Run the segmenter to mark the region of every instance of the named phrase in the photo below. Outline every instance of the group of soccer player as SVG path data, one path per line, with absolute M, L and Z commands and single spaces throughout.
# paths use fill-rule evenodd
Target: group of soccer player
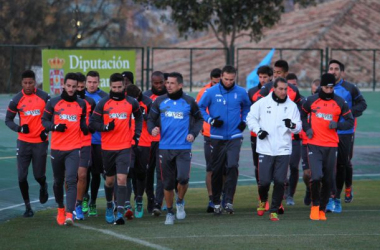
M 305 205 L 312 204 L 310 216 L 311 220 L 326 220 L 325 212 L 342 212 L 340 195 L 345 184 L 345 202 L 350 203 L 353 198 L 351 161 L 356 120 L 366 108 L 366 102 L 355 85 L 344 80 L 344 65 L 336 60 L 330 61 L 328 71 L 320 80 L 312 81 L 312 97 L 304 98 L 299 94 L 296 75 L 289 72 L 287 61 L 279 60 L 272 66 L 262 66 L 258 69 L 259 85 L 247 91 L 235 83 L 236 69 L 232 66 L 211 70 L 210 83 L 200 90 L 196 100 L 183 92 L 183 76 L 176 72 L 165 74 L 157 70 L 151 74 L 151 89 L 143 92 L 135 85 L 132 72 L 115 73 L 110 76 L 110 94 L 99 89 L 99 72 L 89 71 L 86 76 L 81 73 L 67 73 L 62 88 L 62 95 L 53 98 L 36 87 L 34 71 L 28 70 L 22 73 L 22 90 L 10 101 L 6 116 L 6 125 L 18 134 L 17 145 L 17 165 L 19 185 L 26 209 L 23 217 L 33 217 L 34 213 L 30 204 L 27 176 L 29 166 L 32 161 L 34 178 L 40 185 L 40 201 L 42 205 L 49 199 L 46 177 L 46 164 L 49 132 L 51 132 L 51 160 L 54 179 L 53 190 L 58 209 L 56 220 L 59 225 L 72 225 L 75 220 L 83 220 L 86 216 L 98 216 L 96 202 L 101 181 L 103 175 L 106 200 L 105 219 L 107 223 L 121 225 L 125 223 L 125 219 L 142 218 L 144 213 L 143 199 L 144 191 L 147 196 L 147 213 L 161 216 L 164 199 L 167 212 L 165 224 L 172 225 L 176 219 L 180 220 L 186 217 L 184 198 L 189 185 L 192 144 L 201 130 L 204 137 L 204 149 L 206 164 L 206 184 L 209 200 L 207 212 L 219 215 L 223 213 L 234 214 L 233 204 L 238 177 L 239 157 L 244 131 L 248 125 L 251 132 L 251 142 L 255 172 L 259 193 L 258 216 L 264 215 L 265 211 L 270 210 L 270 220 L 278 221 L 278 214 L 284 214 L 283 196 L 287 205 L 294 205 L 294 196 L 298 181 L 298 167 L 302 156 L 303 178 L 306 185 Z M 273 179 L 274 185 L 271 206 L 268 201 L 268 190 Z M 131 204 L 131 194 L 134 193 L 134 210 Z M 19 117 L 18 125 L 14 120 L 18 113 Z M 288 167 L 291 174 L 287 180 Z M 176 213 L 173 207 L 175 198 Z

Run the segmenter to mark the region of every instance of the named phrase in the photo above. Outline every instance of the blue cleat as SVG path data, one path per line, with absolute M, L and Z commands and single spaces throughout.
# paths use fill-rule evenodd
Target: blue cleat
M 77 220 L 84 220 L 84 216 L 83 212 L 82 207 L 81 205 L 77 205 L 74 212 L 74 219 Z
M 335 206 L 333 212 L 336 213 L 341 213 L 342 211 L 341 200 L 339 199 L 334 199 L 334 202 Z
M 214 203 L 211 201 L 209 201 L 208 206 L 206 211 L 208 212 L 206 213 L 213 213 L 214 211 Z
M 117 225 L 124 225 L 125 223 L 124 217 L 122 213 L 118 212 L 117 213 L 116 220 L 114 224 Z
M 143 216 L 144 209 L 143 208 L 143 203 L 141 202 L 136 202 L 135 207 L 135 215 L 134 213 L 135 218 L 142 218 Z
M 107 206 L 106 211 L 106 216 L 105 214 L 106 221 L 107 223 L 112 224 L 115 222 L 114 211 L 114 205 L 113 203 L 111 208 L 108 208 Z
M 326 211 L 327 213 L 329 212 L 333 212 L 335 207 L 334 199 L 333 198 L 329 198 L 329 201 L 326 207 Z

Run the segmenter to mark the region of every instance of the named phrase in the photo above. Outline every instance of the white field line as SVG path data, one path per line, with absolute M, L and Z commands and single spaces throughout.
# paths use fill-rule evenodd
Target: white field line
M 123 240 L 141 245 L 147 247 L 154 249 L 163 250 L 165 250 L 170 249 L 156 244 L 154 244 L 144 240 L 139 239 L 122 234 L 116 233 L 110 230 L 104 229 L 100 229 L 88 226 L 86 226 L 82 224 L 77 223 L 73 225 L 86 230 L 90 230 L 94 231 L 107 235 Z

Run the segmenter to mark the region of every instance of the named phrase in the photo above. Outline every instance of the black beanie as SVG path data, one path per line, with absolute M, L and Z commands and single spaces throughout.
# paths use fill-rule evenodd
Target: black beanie
M 122 74 L 122 76 L 127 78 L 133 85 L 134 83 L 134 76 L 132 72 L 128 71 L 124 71 Z
M 321 79 L 320 86 L 327 86 L 331 87 L 335 86 L 335 77 L 334 75 L 329 73 L 324 73 L 326 74 L 323 74 Z

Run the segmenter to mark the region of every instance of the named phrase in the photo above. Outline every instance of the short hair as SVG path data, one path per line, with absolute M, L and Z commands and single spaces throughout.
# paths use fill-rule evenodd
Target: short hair
M 132 97 L 136 99 L 138 98 L 141 92 L 141 91 L 137 85 L 129 84 L 131 85 L 128 85 L 126 89 L 127 95 Z
M 125 71 L 121 73 L 123 77 L 128 79 L 133 85 L 134 83 L 134 76 L 132 72 L 130 71 Z
M 172 77 L 176 78 L 178 83 L 181 84 L 183 84 L 183 78 L 182 74 L 181 74 L 177 72 L 172 72 L 168 74 L 168 77 Z
M 333 59 L 334 60 L 330 60 L 328 65 L 330 66 L 330 65 L 334 63 L 339 65 L 340 71 L 344 71 L 345 69 L 345 68 L 344 64 L 337 60 Z
M 237 72 L 236 68 L 230 65 L 227 65 L 223 67 L 222 70 L 222 74 L 225 73 L 234 74 L 238 73 Z
M 66 81 L 70 79 L 71 80 L 77 81 L 78 83 L 78 77 L 76 73 L 70 72 L 68 73 L 67 73 L 64 79 L 64 83 L 68 82 Z
M 85 75 L 80 72 L 75 73 L 77 74 L 78 78 L 78 82 L 85 82 L 86 80 L 86 79 Z
M 162 77 L 160 78 L 165 79 L 164 73 L 160 71 L 154 71 L 151 75 L 151 77 L 157 76 L 158 77 Z
M 164 77 L 165 82 L 168 78 L 169 76 L 169 73 L 163 73 Z
M 35 80 L 35 73 L 31 70 L 25 70 L 22 74 L 22 79 L 27 78 L 31 78 Z
M 99 73 L 96 71 L 90 71 L 86 74 L 86 78 L 89 76 L 93 77 L 97 77 L 100 78 Z
M 119 81 L 123 82 L 123 86 L 124 84 L 124 77 L 119 73 L 115 73 L 111 75 L 110 78 L 110 83 L 114 82 L 118 82 Z
M 311 85 L 320 86 L 320 84 L 321 80 L 319 79 L 314 79 L 311 84 Z
M 286 83 L 287 85 L 287 80 L 286 79 L 282 77 L 279 77 L 275 79 L 274 84 L 273 83 L 274 88 L 277 88 L 278 87 L 278 83 L 281 82 Z
M 260 66 L 257 70 L 257 75 L 262 74 L 267 74 L 269 76 L 273 76 L 273 70 L 270 66 L 266 65 L 262 65 L 264 66 Z
M 283 69 L 286 73 L 287 72 L 289 71 L 289 67 L 287 61 L 281 59 L 277 61 L 276 61 L 274 65 L 275 67 L 279 67 Z
M 297 76 L 295 75 L 297 74 L 291 73 L 290 73 L 286 76 L 286 80 L 298 80 Z
M 222 73 L 221 69 L 218 68 L 214 68 L 210 73 L 210 78 L 220 78 Z

